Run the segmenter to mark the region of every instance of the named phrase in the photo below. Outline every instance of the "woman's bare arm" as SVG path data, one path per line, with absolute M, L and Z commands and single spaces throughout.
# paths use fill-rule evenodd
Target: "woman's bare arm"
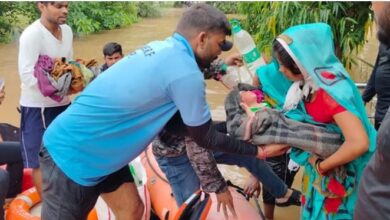
M 345 139 L 344 143 L 340 147 L 335 153 L 320 163 L 320 169 L 325 172 L 352 161 L 362 155 L 368 150 L 369 146 L 369 141 L 368 136 L 366 132 L 360 119 L 350 112 L 348 111 L 344 111 L 333 116 L 336 123 L 340 128 Z

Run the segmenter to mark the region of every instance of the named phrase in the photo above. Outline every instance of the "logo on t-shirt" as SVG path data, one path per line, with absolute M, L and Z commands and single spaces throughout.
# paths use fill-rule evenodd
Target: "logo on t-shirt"
M 151 56 L 155 54 L 155 52 L 152 47 L 151 47 L 147 45 L 142 48 L 141 49 L 141 50 L 144 54 L 146 56 Z

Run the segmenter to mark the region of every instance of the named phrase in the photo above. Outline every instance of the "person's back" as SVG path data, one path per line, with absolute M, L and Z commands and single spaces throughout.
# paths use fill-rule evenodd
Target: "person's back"
M 182 37 L 177 34 L 165 41 L 153 42 L 129 55 L 107 70 L 85 89 L 81 95 L 77 97 L 67 111 L 60 115 L 47 130 L 44 136 L 44 144 L 53 158 L 60 166 L 74 160 L 74 166 L 63 171 L 76 181 L 82 184 L 90 184 L 90 177 L 93 183 L 99 180 L 94 177 L 100 177 L 112 172 L 125 165 L 143 150 L 156 134 L 177 110 L 172 98 L 176 96 L 170 91 L 165 91 L 173 81 L 190 80 L 197 84 L 203 85 L 203 77 L 192 56 L 192 52 L 187 49 L 185 45 L 181 43 Z M 111 160 L 105 156 L 110 154 L 119 155 L 103 166 L 100 162 L 103 157 L 106 161 Z M 89 166 L 81 165 L 75 161 L 87 160 Z M 167 66 L 175 66 L 175 72 L 165 67 Z M 86 159 L 83 154 L 79 154 L 80 150 L 90 156 Z M 182 93 L 191 92 L 183 88 Z M 80 156 L 80 160 L 74 159 Z M 51 151 L 55 146 L 56 150 Z M 61 161 L 57 159 L 61 157 Z
M 375 125 L 376 129 L 378 129 L 390 105 L 390 48 L 388 45 L 381 43 L 379 47 L 378 55 L 376 63 L 372 74 L 365 90 L 362 96 L 365 102 L 369 102 L 376 93 L 377 96 L 377 101 L 375 111 Z

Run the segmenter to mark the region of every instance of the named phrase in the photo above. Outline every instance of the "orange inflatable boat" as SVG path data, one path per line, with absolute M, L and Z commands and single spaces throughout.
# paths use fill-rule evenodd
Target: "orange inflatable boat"
M 205 220 L 203 219 L 212 220 L 217 220 L 224 219 L 224 216 L 222 212 L 217 212 L 217 200 L 215 194 L 207 194 L 199 191 L 195 193 L 179 208 L 176 204 L 172 191 L 164 174 L 160 169 L 154 157 L 150 145 L 147 150 L 141 154 L 141 160 L 147 175 L 147 183 L 146 183 L 150 196 L 150 200 L 154 214 L 158 216 L 159 219 L 168 220 L 183 220 L 194 219 Z M 257 209 L 250 204 L 243 195 L 238 192 L 235 187 L 228 187 L 232 194 L 235 210 L 239 219 L 245 220 L 249 219 L 254 220 L 259 220 L 263 219 Z M 229 215 L 229 219 L 233 219 L 233 217 Z
M 144 203 L 145 207 L 144 215 L 142 220 L 154 219 L 158 218 L 162 220 L 217 220 L 224 219 L 223 212 L 217 212 L 217 200 L 215 194 L 209 194 L 199 191 L 193 194 L 181 207 L 177 207 L 171 188 L 164 174 L 160 169 L 153 155 L 150 146 L 141 155 L 142 170 L 136 170 L 138 179 L 144 179 L 138 187 L 139 194 Z M 11 202 L 6 212 L 6 220 L 40 220 L 39 214 L 40 198 L 35 188 L 30 188 L 21 194 Z M 239 219 L 263 220 L 260 208 L 259 212 L 249 202 L 235 187 L 228 187 L 232 195 L 235 209 Z M 115 220 L 115 216 L 104 201 L 99 197 L 94 209 L 89 213 L 88 220 Z M 25 172 L 26 178 L 31 178 L 30 172 Z M 32 209 L 38 209 L 35 214 L 31 213 Z M 139 178 L 143 174 L 147 178 Z M 230 215 L 228 219 L 234 219 Z
M 19 195 L 11 202 L 6 210 L 5 217 L 6 220 L 40 220 L 40 205 L 41 200 L 38 193 L 34 187 L 32 187 L 32 178 L 30 169 L 25 169 L 24 171 L 22 188 L 24 191 Z M 108 206 L 101 197 L 99 197 L 96 204 L 94 209 L 89 213 L 87 220 L 115 220 L 115 216 Z M 150 220 L 150 204 L 149 193 L 145 185 L 140 185 L 138 189 L 139 194 L 145 205 L 145 209 L 144 214 L 142 220 Z M 26 190 L 26 188 L 30 188 Z
M 29 189 L 25 191 L 14 199 L 10 204 L 7 210 L 6 211 L 6 220 L 40 220 L 40 217 L 38 216 L 33 215 L 30 213 L 30 209 L 35 206 L 41 201 L 38 193 L 34 187 Z M 93 209 L 89 214 L 87 220 L 97 220 L 97 214 L 95 209 Z

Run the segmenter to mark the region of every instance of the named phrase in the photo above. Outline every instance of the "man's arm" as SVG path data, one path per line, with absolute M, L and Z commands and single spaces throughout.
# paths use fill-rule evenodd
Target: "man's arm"
M 201 147 L 218 151 L 230 153 L 257 156 L 257 146 L 237 140 L 228 136 L 224 133 L 218 132 L 212 125 L 210 112 L 205 95 L 205 84 L 201 71 L 176 80 L 172 82 L 168 89 L 169 94 L 172 99 L 179 110 L 182 118 L 189 132 L 189 136 Z
M 375 66 L 372 72 L 368 82 L 364 91 L 362 95 L 363 100 L 366 104 L 368 102 L 375 96 L 376 92 L 375 85 L 375 81 L 377 66 L 379 58 L 379 52 L 378 55 Z
M 211 120 L 200 126 L 187 126 L 189 134 L 198 145 L 204 148 L 230 153 L 246 155 L 251 156 L 256 156 L 258 151 L 257 150 L 257 146 L 235 139 L 217 131 L 213 128 Z
M 233 202 L 233 198 L 230 192 L 224 179 L 218 169 L 217 164 L 210 150 L 205 149 L 200 147 L 190 138 L 186 136 L 185 140 L 187 152 L 189 159 L 194 170 L 199 178 L 201 186 L 203 190 L 210 193 L 215 192 L 216 194 L 218 211 L 220 206 L 222 206 L 224 211 L 225 215 L 227 215 L 226 210 L 229 209 L 232 214 L 236 216 Z
M 227 185 L 224 179 L 218 169 L 217 164 L 210 150 L 198 146 L 191 138 L 187 137 L 185 139 L 185 143 L 188 157 L 194 170 L 199 178 L 201 185 L 203 190 L 209 193 L 218 193 L 223 192 L 227 190 Z
M 19 41 L 19 46 L 18 65 L 20 77 L 21 81 L 24 86 L 31 87 L 37 85 L 37 80 L 34 76 L 34 67 L 38 59 L 39 55 L 39 51 L 41 39 L 39 39 L 39 32 L 36 33 L 30 30 L 22 34 Z

